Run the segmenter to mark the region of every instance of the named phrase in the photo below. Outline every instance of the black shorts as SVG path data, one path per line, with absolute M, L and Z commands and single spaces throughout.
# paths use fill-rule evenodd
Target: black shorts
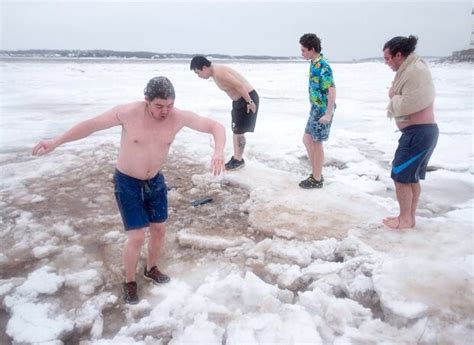
M 424 179 L 428 162 L 436 146 L 439 134 L 439 130 L 437 124 L 422 124 L 409 126 L 401 130 L 402 134 L 399 140 L 399 145 L 395 153 L 394 159 L 392 163 L 392 169 L 391 176 L 394 181 L 401 183 L 417 183 L 420 179 Z
M 259 106 L 259 97 L 256 91 L 252 90 L 249 94 L 256 106 L 256 113 L 247 113 L 247 104 L 244 98 L 241 98 L 236 101 L 233 101 L 232 106 L 232 122 L 231 127 L 234 134 L 242 134 L 248 132 L 254 132 Z

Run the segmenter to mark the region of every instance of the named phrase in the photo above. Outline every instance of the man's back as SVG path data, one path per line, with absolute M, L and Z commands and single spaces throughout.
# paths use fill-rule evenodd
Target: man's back
M 233 69 L 227 66 L 223 65 L 213 65 L 213 78 L 217 86 L 228 94 L 231 99 L 235 101 L 242 97 L 240 93 L 239 93 L 237 89 L 240 85 L 244 87 L 246 93 L 248 93 L 253 90 L 252 85 L 239 73 Z

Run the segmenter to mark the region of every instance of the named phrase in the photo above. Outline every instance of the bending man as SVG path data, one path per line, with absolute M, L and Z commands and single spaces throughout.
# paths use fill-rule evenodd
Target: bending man
M 196 73 L 200 78 L 207 79 L 212 77 L 217 86 L 226 93 L 232 100 L 232 125 L 234 154 L 230 160 L 225 164 L 226 170 L 231 170 L 241 168 L 245 166 L 243 155 L 246 143 L 245 132 L 254 132 L 259 105 L 259 96 L 252 86 L 241 74 L 227 66 L 212 64 L 205 56 L 194 56 L 190 64 L 190 69 Z

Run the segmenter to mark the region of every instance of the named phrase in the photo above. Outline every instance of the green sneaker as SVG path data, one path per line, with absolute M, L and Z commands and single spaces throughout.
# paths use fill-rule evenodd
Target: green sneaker
M 324 179 L 322 175 L 320 180 L 319 181 L 314 178 L 312 174 L 308 177 L 308 178 L 300 182 L 299 185 L 301 188 L 308 189 L 318 188 L 318 189 L 323 187 L 323 183 Z

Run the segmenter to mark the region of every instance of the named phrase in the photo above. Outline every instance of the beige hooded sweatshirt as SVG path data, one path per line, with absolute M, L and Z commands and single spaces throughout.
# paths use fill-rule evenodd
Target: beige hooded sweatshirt
M 391 99 L 387 108 L 387 115 L 390 119 L 409 115 L 424 109 L 434 102 L 435 94 L 434 86 L 431 74 L 429 69 L 427 63 L 414 53 L 410 53 L 401 65 L 396 74 L 392 85 L 392 89 L 395 95 Z

